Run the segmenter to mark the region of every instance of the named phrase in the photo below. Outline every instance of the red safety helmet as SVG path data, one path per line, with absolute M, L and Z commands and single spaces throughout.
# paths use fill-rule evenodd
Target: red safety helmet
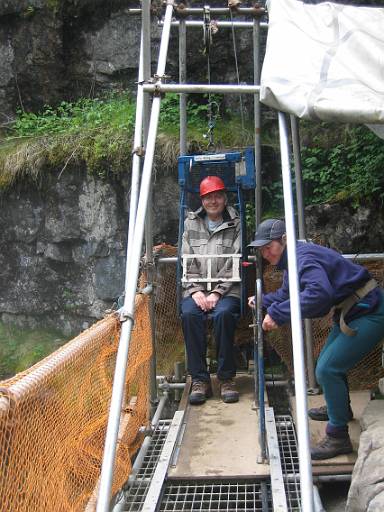
M 202 180 L 200 184 L 200 197 L 202 197 L 210 193 L 218 191 L 225 191 L 226 189 L 225 185 L 222 179 L 217 176 L 208 176 Z

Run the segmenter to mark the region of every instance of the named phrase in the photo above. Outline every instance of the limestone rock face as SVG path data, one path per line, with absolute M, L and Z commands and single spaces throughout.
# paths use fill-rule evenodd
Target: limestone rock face
M 102 91 L 126 89 L 136 91 L 139 59 L 141 18 L 129 12 L 130 8 L 140 7 L 140 0 L 130 2 L 94 0 L 0 0 L 0 112 L 2 116 L 12 118 L 17 108 L 36 111 L 46 105 L 55 105 L 63 100 L 71 100 L 81 97 L 92 97 Z M 211 82 L 237 83 L 231 32 L 222 28 L 214 37 L 214 44 L 211 55 Z M 203 55 L 202 29 L 190 29 L 188 33 L 187 57 L 188 67 L 188 79 L 192 82 L 207 82 L 207 58 Z M 253 73 L 250 58 L 252 51 L 251 31 L 247 30 L 236 34 L 241 82 L 253 82 Z M 172 29 L 166 71 L 170 81 L 178 82 L 178 32 Z M 155 70 L 159 51 L 161 29 L 157 22 L 163 11 L 161 9 L 152 18 L 152 74 Z M 251 98 L 243 98 L 243 107 L 252 117 Z M 239 104 L 238 96 L 226 98 L 228 107 Z M 210 5 L 223 5 L 222 0 L 211 0 Z M 195 7 L 205 3 L 193 1 Z
M 383 470 L 384 448 L 384 426 L 383 422 L 384 412 L 384 401 L 380 400 L 373 400 L 368 405 L 361 420 L 362 432 L 360 439 L 358 458 L 356 462 L 352 476 L 352 481 L 348 497 L 346 512 L 380 512 L 384 510 L 384 479 Z
M 315 242 L 320 241 L 328 246 L 339 250 L 345 253 L 352 253 L 383 252 L 382 237 L 378 234 L 384 230 L 384 219 L 381 209 L 359 207 L 357 210 L 346 204 L 334 203 L 336 204 L 328 204 L 308 206 L 306 209 L 306 224 L 308 237 L 312 238 Z
M 7 322 L 14 322 L 24 326 L 54 326 L 69 334 L 78 331 L 88 324 L 103 316 L 105 310 L 110 308 L 123 291 L 125 276 L 125 267 L 129 190 L 127 178 L 111 181 L 89 175 L 85 170 L 67 170 L 58 179 L 59 173 L 47 175 L 46 182 L 42 189 L 24 185 L 21 189 L 15 188 L 2 198 L 0 221 L 0 318 Z M 155 188 L 154 227 L 154 242 L 176 243 L 178 219 L 178 190 L 175 179 L 165 172 L 157 181 Z

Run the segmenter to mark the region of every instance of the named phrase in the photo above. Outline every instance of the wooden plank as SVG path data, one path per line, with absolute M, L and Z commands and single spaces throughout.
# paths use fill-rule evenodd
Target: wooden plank
M 370 391 L 354 391 L 350 393 L 351 399 L 351 406 L 354 413 L 354 419 L 349 422 L 349 432 L 354 450 L 352 454 L 342 455 L 329 459 L 317 461 L 312 461 L 313 471 L 314 475 L 327 474 L 340 474 L 352 472 L 354 464 L 357 458 L 357 453 L 361 430 L 359 421 L 364 410 L 370 399 Z M 324 437 L 325 433 L 326 422 L 316 421 L 309 419 L 310 441 L 312 445 L 316 444 Z M 308 395 L 308 408 L 318 407 L 325 404 L 324 395 Z M 290 404 L 294 422 L 296 422 L 296 406 L 295 397 L 290 397 Z M 329 469 L 323 469 L 329 467 Z
M 173 479 L 193 478 L 198 479 L 243 477 L 248 478 L 269 476 L 269 464 L 257 464 L 260 449 L 258 439 L 258 415 L 254 409 L 253 390 L 253 377 L 248 375 L 241 375 L 236 378 L 237 387 L 240 393 L 240 402 L 232 404 L 224 404 L 219 397 L 218 383 L 213 379 L 214 396 L 201 406 L 188 406 L 186 413 L 186 426 L 178 457 L 173 466 L 169 469 L 168 478 Z

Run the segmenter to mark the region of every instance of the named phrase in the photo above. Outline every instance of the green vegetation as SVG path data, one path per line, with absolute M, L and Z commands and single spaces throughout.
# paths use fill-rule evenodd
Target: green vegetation
M 101 98 L 91 99 L 81 99 L 75 102 L 63 102 L 55 108 L 47 107 L 39 114 L 20 111 L 13 125 L 0 141 L 0 189 L 5 189 L 19 179 L 28 178 L 39 182 L 43 173 L 53 168 L 62 172 L 71 167 L 79 167 L 82 163 L 89 172 L 104 177 L 126 171 L 130 166 L 135 114 L 135 101 L 128 93 L 114 93 Z M 306 122 L 301 124 L 302 148 L 302 162 L 306 204 L 349 199 L 356 206 L 370 202 L 382 202 L 384 198 L 384 142 L 364 126 L 356 126 Z M 179 153 L 178 140 L 179 110 L 178 95 L 172 94 L 163 97 L 156 154 L 157 164 L 169 167 L 174 166 Z M 253 135 L 251 123 L 242 129 L 240 119 L 227 112 L 220 112 L 216 120 L 214 134 L 217 150 L 253 145 Z M 188 135 L 191 151 L 204 151 L 207 147 L 208 102 L 206 96 L 193 97 L 188 102 Z M 279 214 L 282 209 L 282 186 L 280 173 L 267 169 L 263 181 L 264 204 L 268 205 L 268 214 Z M 277 136 L 264 132 L 262 143 L 276 153 L 278 149 L 271 141 Z M 220 97 L 214 96 L 212 100 L 220 104 Z
M 85 164 L 89 172 L 102 176 L 124 172 L 130 166 L 135 114 L 135 106 L 134 99 L 126 93 L 116 93 L 102 98 L 90 99 L 81 99 L 76 102 L 62 102 L 56 109 L 48 106 L 39 114 L 19 111 L 14 124 L 3 137 L 0 143 L 0 189 L 4 189 L 12 185 L 17 179 L 27 177 L 38 182 L 42 173 L 52 168 L 64 170 L 69 166 Z M 162 164 L 167 166 L 174 165 L 178 154 L 178 128 L 179 116 L 177 95 L 167 95 L 162 104 L 157 151 L 157 156 Z M 238 119 L 224 120 L 218 117 L 215 132 L 215 139 L 218 146 L 244 146 L 247 142 L 252 143 L 251 127 L 242 130 Z M 206 148 L 207 143 L 203 136 L 207 129 L 207 102 L 204 97 L 201 104 L 188 102 L 189 136 L 194 148 Z
M 378 137 L 365 126 L 347 126 L 335 143 L 327 147 L 323 147 L 324 134 L 320 133 L 314 136 L 311 145 L 303 148 L 302 155 L 303 178 L 306 188 L 307 204 L 320 203 L 330 201 L 350 200 L 355 207 L 372 202 L 378 202 L 382 205 L 384 198 L 384 141 Z M 323 123 L 320 127 L 322 131 L 332 130 L 335 134 L 335 126 Z
M 324 123 L 302 122 L 300 128 L 302 142 L 301 155 L 305 205 L 320 203 L 346 201 L 356 208 L 362 205 L 373 204 L 382 207 L 384 199 L 384 141 L 378 137 L 365 126 L 330 123 Z M 263 184 L 263 200 L 268 209 L 263 211 L 264 216 L 278 216 L 283 215 L 283 190 L 280 171 L 271 179 L 271 175 L 266 175 Z M 295 187 L 295 180 L 293 176 L 293 184 Z M 277 153 L 278 147 L 273 148 Z
M 55 331 L 51 330 L 38 329 L 34 330 L 22 329 L 0 323 L 0 381 L 9 377 L 28 368 L 61 346 L 66 340 L 62 335 Z

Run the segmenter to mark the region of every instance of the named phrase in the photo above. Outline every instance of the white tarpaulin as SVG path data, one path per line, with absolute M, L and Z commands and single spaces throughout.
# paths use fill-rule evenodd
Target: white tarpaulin
M 266 54 L 263 65 L 261 80 L 261 101 L 276 109 L 294 114 L 301 118 L 360 123 L 384 123 L 384 8 L 343 5 L 330 2 L 311 4 L 298 0 L 269 0 L 267 4 L 269 13 L 269 25 Z

